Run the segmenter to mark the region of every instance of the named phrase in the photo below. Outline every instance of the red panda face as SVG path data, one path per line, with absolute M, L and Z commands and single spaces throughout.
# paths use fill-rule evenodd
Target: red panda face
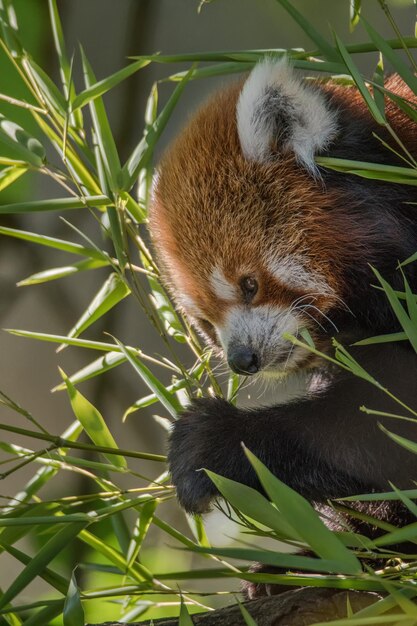
M 337 188 L 327 188 L 317 175 L 313 154 L 323 149 L 337 136 L 337 112 L 331 108 L 323 92 L 297 80 L 286 64 L 267 62 L 257 66 L 244 84 L 234 85 L 221 93 L 201 109 L 166 154 L 159 168 L 150 217 L 151 230 L 165 280 L 176 302 L 210 341 L 220 347 L 233 371 L 246 374 L 287 372 L 312 365 L 316 357 L 289 342 L 286 334 L 296 335 L 305 327 L 322 350 L 337 329 L 332 321 L 334 311 L 346 297 L 346 275 L 359 259 L 369 273 L 367 252 L 380 225 L 365 224 L 361 213 L 348 213 L 349 198 Z

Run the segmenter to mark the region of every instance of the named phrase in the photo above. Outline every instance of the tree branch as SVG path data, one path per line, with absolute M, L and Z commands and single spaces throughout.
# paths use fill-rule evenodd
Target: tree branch
M 376 602 L 381 596 L 375 593 L 367 592 L 343 591 L 331 589 L 303 588 L 282 593 L 278 595 L 261 598 L 244 603 L 245 607 L 256 622 L 257 626 L 303 626 L 347 617 L 348 600 L 354 613 Z M 239 606 L 235 604 L 212 612 L 192 615 L 192 619 L 195 626 L 244 626 L 245 622 Z M 149 626 L 153 624 L 157 626 L 178 626 L 178 618 L 164 618 L 151 621 L 136 623 L 137 626 Z M 108 622 L 104 624 L 91 624 L 87 626 L 129 626 L 119 622 Z M 135 626 L 132 622 L 130 626 Z

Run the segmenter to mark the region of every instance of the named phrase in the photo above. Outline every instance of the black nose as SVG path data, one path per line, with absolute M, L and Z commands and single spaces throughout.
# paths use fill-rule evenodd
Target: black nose
M 245 375 L 251 375 L 257 373 L 259 370 L 259 360 L 257 355 L 250 348 L 243 346 L 239 346 L 230 350 L 228 357 L 228 363 L 230 367 L 235 373 Z

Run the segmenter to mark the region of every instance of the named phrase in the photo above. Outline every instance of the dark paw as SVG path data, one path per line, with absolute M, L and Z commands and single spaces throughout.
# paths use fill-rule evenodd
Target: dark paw
M 208 469 L 220 474 L 227 474 L 230 454 L 230 447 L 234 443 L 228 439 L 233 430 L 224 428 L 231 416 L 237 415 L 237 409 L 221 399 L 198 399 L 184 412 L 173 426 L 169 444 L 168 460 L 173 483 L 177 490 L 177 495 L 181 506 L 189 513 L 203 513 L 209 511 L 211 502 L 219 492 L 202 468 Z

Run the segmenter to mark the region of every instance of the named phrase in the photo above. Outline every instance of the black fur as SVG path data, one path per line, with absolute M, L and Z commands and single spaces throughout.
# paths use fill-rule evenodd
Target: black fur
M 379 424 L 407 439 L 417 441 L 417 422 L 364 414 L 358 409 L 363 404 L 372 409 L 392 413 L 406 413 L 384 391 L 384 387 L 417 411 L 417 357 L 406 341 L 400 343 L 350 348 L 351 355 L 378 381 L 379 386 L 345 372 L 337 367 L 314 372 L 317 384 L 308 397 L 286 404 L 249 410 L 235 407 L 220 398 L 196 399 L 173 426 L 169 446 L 169 465 L 180 503 L 190 513 L 204 513 L 218 494 L 215 487 L 202 469 L 205 468 L 260 490 L 260 485 L 242 450 L 242 442 L 278 477 L 319 507 L 328 500 L 356 494 L 390 490 L 390 481 L 400 488 L 412 488 L 417 477 L 417 456 L 392 441 L 381 429 Z M 384 293 L 371 286 L 376 283 L 370 264 L 376 267 L 395 289 L 404 290 L 403 278 L 396 264 L 417 251 L 416 188 L 350 176 L 320 168 L 321 179 L 317 184 L 339 192 L 340 203 L 330 209 L 336 228 L 346 229 L 350 224 L 363 243 L 363 258 L 354 258 L 345 263 L 343 281 L 346 292 L 339 294 L 348 306 L 330 312 L 329 316 L 341 330 L 340 339 L 346 344 L 362 337 L 401 330 L 400 325 Z M 385 141 L 389 139 L 371 118 L 364 105 L 358 113 L 329 91 L 328 102 L 339 109 L 340 133 L 324 155 L 356 160 L 404 165 L 371 134 L 377 129 Z M 368 504 L 359 507 L 385 521 L 401 525 L 409 523 L 413 517 L 403 505 L 396 503 Z M 277 136 L 281 142 L 287 140 L 294 120 L 287 113 L 289 103 L 273 93 L 271 102 L 275 105 L 275 122 L 281 129 Z M 407 267 L 405 271 L 414 293 L 417 289 L 417 263 Z M 352 528 L 373 536 L 381 531 L 352 521 Z
M 279 478 L 311 501 L 324 502 L 328 499 L 389 489 L 388 480 L 400 487 L 410 489 L 417 476 L 417 457 L 390 440 L 378 427 L 378 421 L 397 434 L 417 440 L 416 423 L 366 415 L 358 409 L 365 402 L 370 408 L 398 413 L 398 406 L 386 398 L 383 391 L 352 375 L 335 372 L 333 381 L 322 391 L 308 398 L 285 405 L 253 409 L 240 409 L 219 398 L 196 399 L 175 424 L 170 439 L 169 464 L 180 503 L 187 511 L 200 513 L 208 510 L 211 501 L 218 493 L 202 467 L 258 489 L 259 483 L 241 448 L 241 441 Z M 391 345 L 382 349 L 378 346 L 352 351 L 357 358 L 383 385 L 393 376 L 390 384 L 403 400 L 417 403 L 414 382 L 416 367 L 412 352 L 401 346 Z

